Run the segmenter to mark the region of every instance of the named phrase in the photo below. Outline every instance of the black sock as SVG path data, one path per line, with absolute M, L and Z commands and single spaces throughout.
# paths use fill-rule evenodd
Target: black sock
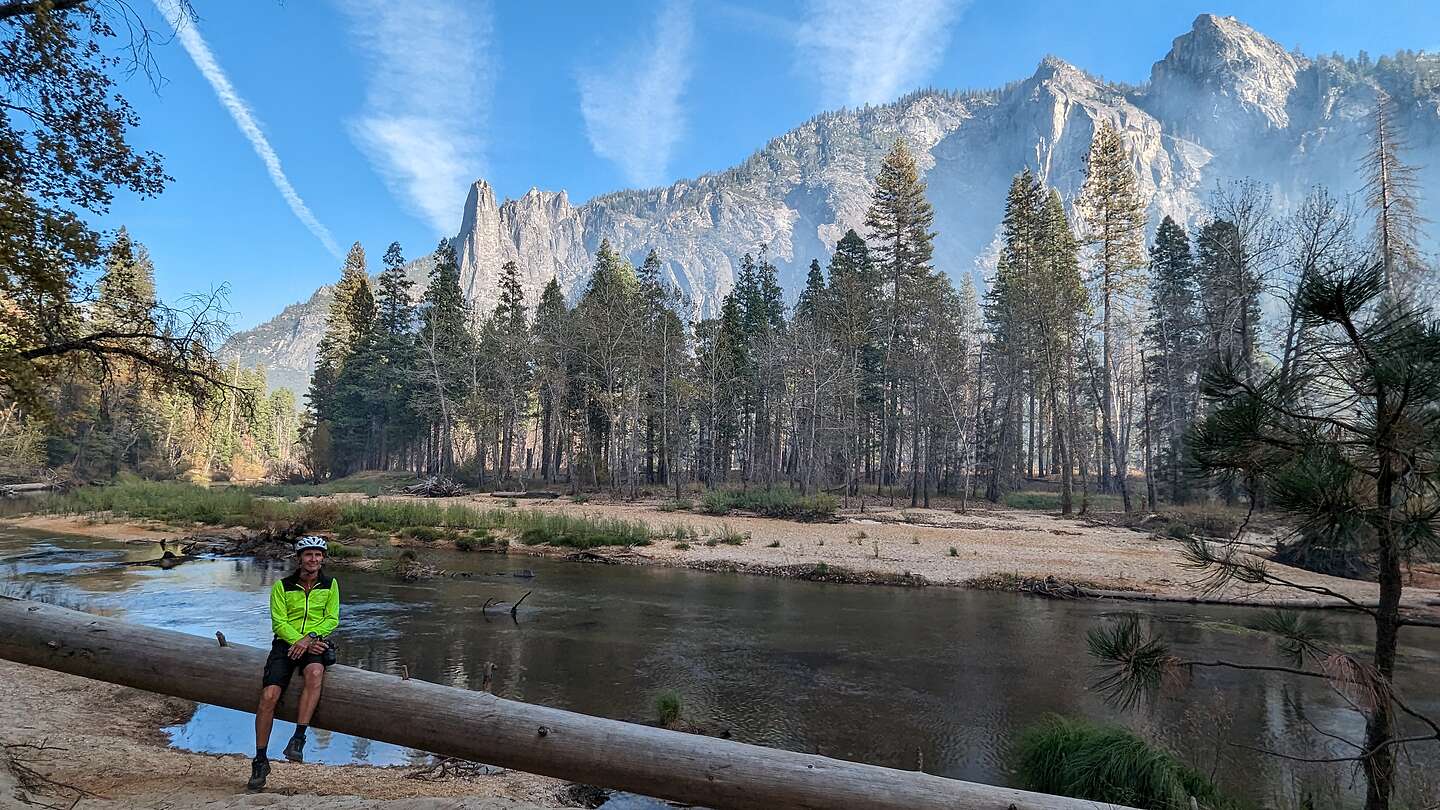
M 298 724 L 293 737 L 301 740 L 305 739 L 306 732 L 308 728 L 308 725 L 302 724 Z
M 258 761 L 268 761 L 267 746 L 257 746 L 255 759 Z

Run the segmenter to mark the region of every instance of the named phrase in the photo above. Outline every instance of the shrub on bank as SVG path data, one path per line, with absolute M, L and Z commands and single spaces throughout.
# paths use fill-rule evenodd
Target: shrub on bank
M 1160 748 L 1121 727 L 1096 725 L 1085 721 L 1053 717 L 1023 732 L 1012 751 L 1015 771 L 1023 789 L 1150 810 L 1190 810 L 1192 796 L 1201 807 L 1223 810 L 1241 807 L 1222 793 L 1213 782 Z

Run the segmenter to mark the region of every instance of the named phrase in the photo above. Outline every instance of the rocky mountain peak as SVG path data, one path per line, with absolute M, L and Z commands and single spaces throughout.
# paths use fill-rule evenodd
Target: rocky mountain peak
M 1064 84 L 1093 84 L 1095 80 L 1086 72 L 1060 57 L 1053 55 L 1045 55 L 1028 81 L 1030 83 L 1058 82 Z
M 1198 136 L 1221 135 L 1237 126 L 1283 129 L 1289 125 L 1288 98 L 1295 88 L 1297 73 L 1307 64 L 1269 38 L 1231 17 L 1203 14 L 1197 17 L 1190 31 L 1174 39 L 1170 52 L 1152 67 L 1150 96 L 1192 107 L 1188 114 L 1174 103 L 1161 111 L 1195 128 L 1189 133 Z

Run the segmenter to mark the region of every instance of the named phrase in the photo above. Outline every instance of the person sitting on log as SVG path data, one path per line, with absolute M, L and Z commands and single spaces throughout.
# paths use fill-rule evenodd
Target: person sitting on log
M 322 570 L 328 547 L 323 538 L 307 535 L 294 543 L 299 565 L 292 574 L 274 583 L 270 593 L 270 612 L 274 637 L 270 654 L 264 668 L 261 693 L 256 715 L 256 752 L 248 785 L 249 790 L 262 790 L 270 770 L 267 748 L 276 707 L 296 668 L 302 671 L 303 685 L 297 712 L 297 728 L 283 752 L 288 761 L 302 762 L 306 731 L 320 698 L 325 670 L 336 662 L 336 648 L 328 637 L 339 625 L 340 596 L 338 582 Z

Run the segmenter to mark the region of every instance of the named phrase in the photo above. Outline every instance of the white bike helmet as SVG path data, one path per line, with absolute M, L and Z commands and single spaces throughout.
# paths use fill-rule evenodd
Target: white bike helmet
M 295 542 L 294 549 L 297 554 L 307 549 L 318 549 L 324 552 L 328 552 L 328 547 L 327 543 L 323 538 L 316 536 L 305 536 L 300 538 Z

